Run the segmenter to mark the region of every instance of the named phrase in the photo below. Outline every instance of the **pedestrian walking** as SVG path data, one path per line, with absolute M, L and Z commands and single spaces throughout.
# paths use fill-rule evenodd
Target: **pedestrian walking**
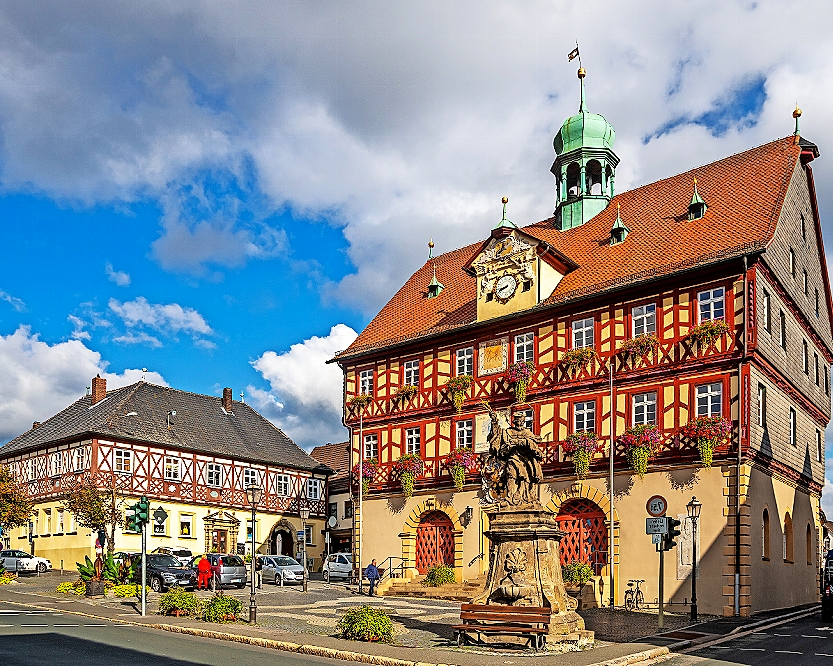
M 367 566 L 365 570 L 365 578 L 367 578 L 369 582 L 369 596 L 375 596 L 375 588 L 380 578 L 380 574 L 376 564 L 376 559 L 373 559 L 370 565 Z

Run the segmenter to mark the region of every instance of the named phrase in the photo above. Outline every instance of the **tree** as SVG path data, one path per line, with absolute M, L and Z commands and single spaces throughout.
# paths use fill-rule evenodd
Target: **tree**
M 91 476 L 76 477 L 74 484 L 61 498 L 63 508 L 73 514 L 78 525 L 93 530 L 107 532 L 107 552 L 111 557 L 114 553 L 116 528 L 122 526 L 123 520 L 123 514 L 115 481 L 112 477 L 108 479 L 104 488 L 99 487 Z
M 30 518 L 33 509 L 32 504 L 24 484 L 17 481 L 12 473 L 7 467 L 0 465 L 0 528 L 4 533 L 10 530 L 27 524 Z

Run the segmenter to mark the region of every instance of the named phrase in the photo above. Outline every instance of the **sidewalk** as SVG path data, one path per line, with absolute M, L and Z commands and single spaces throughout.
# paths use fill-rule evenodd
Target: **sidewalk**
M 406 599 L 366 598 L 341 588 L 336 590 L 320 588 L 306 595 L 293 589 L 258 595 L 258 626 L 250 626 L 244 622 L 223 625 L 155 615 L 158 594 L 148 599 L 148 617 L 141 618 L 136 599 L 89 600 L 51 593 L 59 579 L 49 575 L 37 581 L 29 579 L 20 584 L 0 587 L 0 601 L 15 603 L 197 635 L 258 644 L 266 647 L 390 666 L 409 664 L 454 664 L 458 666 L 505 666 L 508 660 L 533 659 L 573 666 L 585 666 L 629 657 L 628 663 L 660 656 L 677 644 L 729 633 L 740 627 L 782 615 L 789 611 L 780 611 L 751 618 L 704 618 L 705 622 L 692 626 L 685 616 L 678 614 L 669 617 L 673 622 L 666 635 L 644 635 L 656 631 L 656 616 L 649 613 L 608 612 L 605 608 L 583 611 L 588 627 L 598 632 L 596 646 L 587 650 L 536 654 L 526 650 L 487 650 L 476 647 L 456 648 L 447 629 L 459 616 L 459 604 L 444 602 L 439 608 L 434 601 L 427 605 Z M 348 641 L 332 636 L 339 611 L 363 603 L 383 606 L 391 615 L 398 629 L 404 628 L 402 646 Z M 616 640 L 618 636 L 633 635 L 635 631 L 641 637 Z

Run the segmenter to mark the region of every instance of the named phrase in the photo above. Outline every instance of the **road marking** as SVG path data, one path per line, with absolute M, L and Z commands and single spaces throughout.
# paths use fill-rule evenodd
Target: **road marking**
M 64 624 L 54 623 L 53 626 L 58 627 L 77 627 L 80 625 L 76 624 Z
M 7 624 L 0 624 L 0 627 L 11 627 L 15 625 Z
M 23 623 L 19 626 L 24 627 L 46 627 L 49 625 L 47 624 L 27 624 Z
M 783 634 L 775 633 L 772 635 L 780 637 L 790 637 L 793 635 L 789 634 Z
M 833 657 L 833 654 L 819 653 L 815 653 L 815 657 L 816 656 Z
M 735 648 L 741 651 L 765 651 L 765 649 L 763 648 Z
M 815 635 L 801 635 L 801 637 L 806 638 L 826 638 L 825 636 Z
M 85 624 L 82 626 L 87 627 L 107 627 L 111 625 L 106 624 Z
M 796 651 L 779 650 L 775 650 L 776 653 L 787 654 L 793 654 L 800 655 L 804 653 Z

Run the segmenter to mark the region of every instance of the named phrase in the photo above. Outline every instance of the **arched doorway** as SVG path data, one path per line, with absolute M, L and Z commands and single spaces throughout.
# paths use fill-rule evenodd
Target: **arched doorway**
M 430 566 L 440 563 L 454 568 L 455 562 L 454 526 L 450 518 L 444 513 L 440 511 L 431 511 L 422 516 L 416 531 L 415 564 L 419 574 L 425 574 Z
M 586 562 L 593 570 L 595 575 L 600 575 L 603 567 L 607 564 L 608 550 L 608 529 L 605 514 L 597 504 L 588 499 L 580 498 L 567 501 L 561 507 L 556 518 L 560 529 L 566 533 L 560 544 L 561 565 L 564 566 L 574 561 Z
M 268 553 L 274 555 L 286 555 L 294 557 L 295 552 L 294 548 L 295 530 L 291 523 L 284 519 L 275 524 L 270 533 L 268 543 Z

